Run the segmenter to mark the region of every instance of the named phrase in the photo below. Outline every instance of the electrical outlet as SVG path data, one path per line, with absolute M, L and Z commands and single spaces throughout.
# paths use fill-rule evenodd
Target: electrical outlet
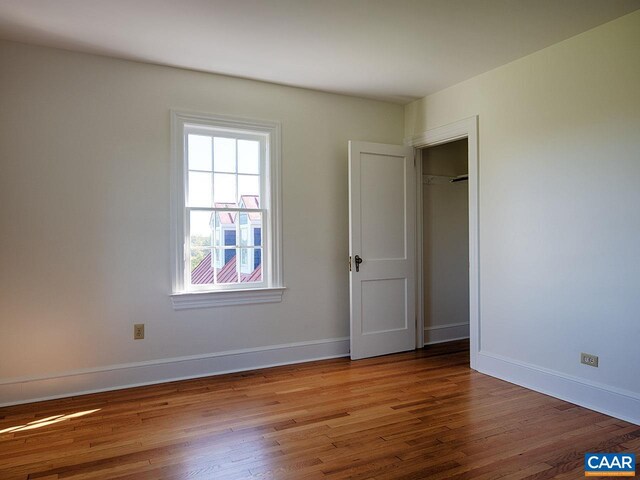
M 135 340 L 144 339 L 145 333 L 144 328 L 145 328 L 144 324 L 134 324 L 134 338 Z
M 581 353 L 581 363 L 590 366 L 594 367 L 598 367 L 598 356 L 585 353 Z

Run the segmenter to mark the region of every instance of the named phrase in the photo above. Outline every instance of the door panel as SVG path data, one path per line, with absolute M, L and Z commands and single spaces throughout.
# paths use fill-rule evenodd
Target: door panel
M 415 170 L 413 149 L 401 146 L 359 142 L 349 142 L 350 251 L 352 268 L 350 272 L 351 316 L 351 357 L 355 359 L 414 349 L 415 345 L 416 326 L 415 321 Z M 356 255 L 362 258 L 362 262 L 357 269 L 355 262 Z
M 362 311 L 361 334 L 366 335 L 406 329 L 406 278 L 384 279 L 361 281 L 362 301 Z
M 405 174 L 404 169 L 398 167 L 398 157 L 382 155 L 362 154 L 360 161 L 360 179 L 361 233 L 362 249 L 360 255 L 370 260 L 390 258 L 402 258 L 406 257 L 405 221 L 404 217 L 396 213 L 403 211 L 405 190 L 404 185 Z M 384 179 L 382 185 L 379 179 Z

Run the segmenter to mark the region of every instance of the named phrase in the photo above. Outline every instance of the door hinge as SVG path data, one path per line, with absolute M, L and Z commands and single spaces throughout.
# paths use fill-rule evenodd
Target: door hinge
M 351 273 L 352 269 L 352 258 L 353 257 L 349 256 L 348 267 L 349 265 L 349 270 Z

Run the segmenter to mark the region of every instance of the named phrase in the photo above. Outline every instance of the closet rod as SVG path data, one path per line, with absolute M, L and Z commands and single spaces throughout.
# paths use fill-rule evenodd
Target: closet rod
M 460 175 L 451 179 L 450 182 L 453 183 L 463 181 L 467 181 L 468 179 L 468 174 L 463 174 L 465 175 Z
M 443 184 L 454 183 L 468 180 L 468 174 L 456 176 L 429 175 L 425 174 L 423 177 L 423 184 L 431 185 L 432 184 Z

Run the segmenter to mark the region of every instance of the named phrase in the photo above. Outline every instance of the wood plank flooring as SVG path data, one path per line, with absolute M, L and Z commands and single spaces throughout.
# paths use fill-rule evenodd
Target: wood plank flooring
M 329 360 L 83 396 L 0 409 L 0 479 L 105 479 L 136 480 L 159 479 L 398 479 L 518 479 L 583 478 L 583 454 L 590 451 L 640 451 L 640 427 L 471 371 L 468 366 L 468 346 L 465 341 L 412 352 L 353 362 L 346 359 Z

